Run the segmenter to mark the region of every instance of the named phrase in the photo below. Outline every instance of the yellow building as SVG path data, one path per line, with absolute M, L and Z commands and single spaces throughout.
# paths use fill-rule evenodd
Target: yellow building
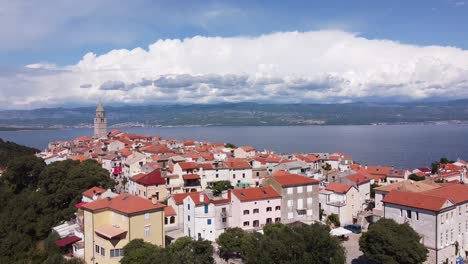
M 89 203 L 82 206 L 84 213 L 84 224 L 85 262 L 96 264 L 119 263 L 124 253 L 123 248 L 128 242 L 134 239 L 142 239 L 147 242 L 163 247 L 165 242 L 164 223 L 164 205 L 156 202 L 156 200 L 150 200 L 128 194 L 122 194 L 114 198 L 106 198 Z

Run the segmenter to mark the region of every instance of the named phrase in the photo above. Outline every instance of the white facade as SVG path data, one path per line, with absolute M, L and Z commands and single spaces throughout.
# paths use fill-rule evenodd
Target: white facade
M 276 198 L 260 200 L 246 201 L 242 201 L 234 195 L 232 195 L 231 208 L 232 215 L 231 220 L 231 227 L 238 227 L 242 228 L 246 230 L 258 229 L 262 229 L 266 223 L 271 223 L 280 222 L 281 218 L 281 197 Z

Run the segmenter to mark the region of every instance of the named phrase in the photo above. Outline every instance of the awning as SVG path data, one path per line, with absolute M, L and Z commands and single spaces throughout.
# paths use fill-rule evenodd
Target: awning
M 340 236 L 347 235 L 352 233 L 351 231 L 346 229 L 342 227 L 337 227 L 339 228 L 332 229 L 330 232 L 331 235 L 334 236 Z
M 118 237 L 127 233 L 127 231 L 117 227 L 115 227 L 111 225 L 105 225 L 95 229 L 95 233 L 103 237 L 108 239 L 112 239 Z
M 201 177 L 197 174 L 186 174 L 188 175 L 183 175 L 183 179 L 186 180 L 199 180 L 200 178 Z
M 68 236 L 62 239 L 55 241 L 55 244 L 59 247 L 64 247 L 68 245 L 70 245 L 76 242 L 81 240 L 82 239 L 76 236 L 72 235 L 73 236 Z
M 79 209 L 80 208 L 84 205 L 88 203 L 86 202 L 82 202 L 75 204 L 75 207 Z

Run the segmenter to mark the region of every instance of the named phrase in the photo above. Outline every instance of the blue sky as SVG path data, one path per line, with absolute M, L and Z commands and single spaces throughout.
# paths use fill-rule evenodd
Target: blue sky
M 104 101 L 134 104 L 159 103 L 205 103 L 249 101 L 258 102 L 324 102 L 442 100 L 468 97 L 468 0 L 388 1 L 195 1 L 180 1 L 48 0 L 38 1 L 16 0 L 0 0 L 0 108 L 27 108 L 72 105 L 89 105 L 103 97 Z
M 52 2 L 45 4 L 40 1 L 33 5 L 27 4 L 11 7 L 19 9 L 16 16 L 10 19 L 3 17 L 3 31 L 14 31 L 6 34 L 12 43 L 0 45 L 0 60 L 2 65 L 23 65 L 38 62 L 49 62 L 62 65 L 74 63 L 89 51 L 101 54 L 113 49 L 141 47 L 145 47 L 159 39 L 172 38 L 185 38 L 198 35 L 207 36 L 235 36 L 244 35 L 253 36 L 279 31 L 304 31 L 324 29 L 339 29 L 360 33 L 363 37 L 385 39 L 420 45 L 438 45 L 468 48 L 468 36 L 466 26 L 468 22 L 468 1 L 435 0 L 421 1 L 269 1 L 136 1 L 94 1 L 99 3 L 80 1 L 67 5 Z M 33 27 L 40 32 L 31 37 L 22 31 L 27 27 Z M 7 2 L 2 0 L 5 14 L 9 11 Z

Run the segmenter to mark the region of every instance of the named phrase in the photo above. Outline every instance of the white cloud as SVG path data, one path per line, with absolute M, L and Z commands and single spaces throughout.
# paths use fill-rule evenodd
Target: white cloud
M 52 64 L 30 64 L 27 70 L 0 76 L 0 103 L 9 108 L 28 108 L 42 106 L 66 105 L 70 102 L 91 103 L 102 97 L 107 102 L 142 103 L 166 102 L 200 103 L 245 101 L 276 102 L 336 102 L 366 100 L 373 101 L 389 99 L 412 100 L 431 98 L 454 98 L 468 97 L 468 51 L 453 47 L 408 45 L 388 40 L 377 40 L 367 39 L 352 33 L 341 31 L 324 30 L 308 32 L 284 32 L 252 37 L 237 37 L 227 38 L 198 36 L 181 40 L 177 39 L 158 40 L 146 49 L 141 48 L 114 50 L 99 56 L 92 53 L 86 54 L 77 64 L 59 68 Z

